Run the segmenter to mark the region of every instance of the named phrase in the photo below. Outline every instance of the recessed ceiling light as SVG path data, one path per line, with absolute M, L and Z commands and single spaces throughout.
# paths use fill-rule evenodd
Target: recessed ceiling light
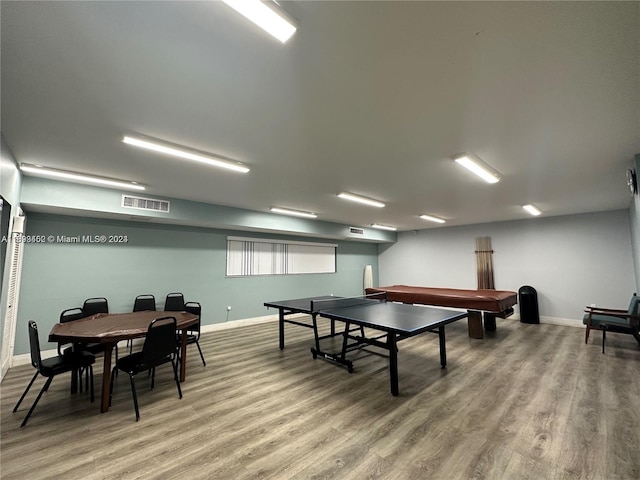
M 381 208 L 385 206 L 385 204 L 379 201 L 349 193 L 343 193 L 338 194 L 338 197 L 348 200 L 367 205 L 376 207 Z
M 294 34 L 297 28 L 294 21 L 285 13 L 273 1 L 249 0 L 222 0 L 229 6 L 244 16 L 258 26 L 279 40 L 284 43 Z
M 139 137 L 134 137 L 125 135 L 122 141 L 126 144 L 181 158 L 201 163 L 242 173 L 247 173 L 250 169 L 240 163 L 222 159 L 210 154 L 205 154 L 197 152 L 185 147 L 154 139 Z
M 130 182 L 89 175 L 62 170 L 43 167 L 38 165 L 20 164 L 20 170 L 26 173 L 38 176 L 50 177 L 62 180 L 73 181 L 92 184 L 96 185 L 143 191 L 145 187 L 135 182 Z
M 420 218 L 425 220 L 433 222 L 443 224 L 441 223 L 445 223 L 445 220 L 434 216 L 428 215 L 420 215 Z
M 397 231 L 397 228 L 393 226 L 384 225 L 378 224 L 372 224 L 371 227 L 374 228 L 382 230 L 393 231 Z
M 454 161 L 474 173 L 488 183 L 497 183 L 500 179 L 500 174 L 494 169 L 479 159 L 471 155 L 465 153 L 453 157 Z
M 280 214 L 295 216 L 307 218 L 317 218 L 317 214 L 310 212 L 288 209 L 289 208 L 272 207 L 269 211 Z
M 538 216 L 542 213 L 541 212 L 538 208 L 533 205 L 529 204 L 525 205 L 523 205 L 522 208 L 530 214 L 534 216 Z

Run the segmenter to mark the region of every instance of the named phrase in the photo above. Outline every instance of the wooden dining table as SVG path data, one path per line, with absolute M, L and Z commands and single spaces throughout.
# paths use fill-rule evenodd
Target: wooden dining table
M 139 311 L 137 312 L 112 314 L 100 313 L 81 319 L 54 325 L 49 335 L 49 342 L 78 344 L 89 343 L 103 343 L 105 348 L 104 352 L 101 403 L 101 413 L 107 412 L 109 408 L 109 393 L 111 377 L 111 359 L 113 348 L 119 341 L 145 337 L 150 323 L 155 319 L 169 316 L 176 318 L 177 326 L 176 330 L 182 332 L 181 343 L 180 382 L 186 381 L 186 362 L 187 328 L 197 323 L 200 318 L 196 315 L 188 312 L 166 311 Z

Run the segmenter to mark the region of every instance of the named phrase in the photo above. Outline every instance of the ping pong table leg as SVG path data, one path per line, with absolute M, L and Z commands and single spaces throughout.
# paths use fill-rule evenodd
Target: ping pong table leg
M 336 353 L 331 353 L 320 350 L 319 337 L 317 334 L 316 318 L 317 314 L 311 314 L 314 321 L 313 325 L 316 336 L 316 348 L 311 348 L 311 352 L 314 359 L 319 357 L 347 368 L 349 373 L 353 373 L 353 363 L 345 357 L 348 350 L 348 334 L 350 322 L 345 322 L 345 329 L 343 333 L 343 342 L 341 351 Z
M 389 361 L 390 383 L 391 394 L 394 396 L 399 396 L 398 375 L 397 352 L 397 346 L 396 337 L 394 333 L 390 332 L 387 335 L 387 343 L 389 351 Z
M 284 350 L 284 316 L 285 316 L 283 308 L 279 308 L 279 346 L 280 350 Z
M 445 329 L 444 325 L 439 327 L 438 328 L 439 341 L 440 349 L 441 368 L 446 368 L 446 352 L 445 333 Z
M 350 329 L 350 322 L 346 321 L 348 322 L 345 322 L 345 328 L 343 336 L 343 344 L 340 358 L 345 361 L 347 350 L 349 337 L 348 336 Z
M 312 312 L 311 317 L 312 315 L 312 320 L 314 335 L 315 344 L 315 348 L 316 352 L 320 351 L 319 337 L 317 323 L 317 314 L 316 312 Z M 313 349 L 312 352 L 313 354 Z

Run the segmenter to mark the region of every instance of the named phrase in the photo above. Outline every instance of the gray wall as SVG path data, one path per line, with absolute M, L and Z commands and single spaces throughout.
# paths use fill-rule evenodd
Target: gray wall
M 610 212 L 545 218 L 448 228 L 433 229 L 400 233 L 396 244 L 379 247 L 380 285 L 409 284 L 438 287 L 476 288 L 475 236 L 490 236 L 492 240 L 496 288 L 517 291 L 522 285 L 530 285 L 537 289 L 541 316 L 562 319 L 581 319 L 584 306 L 592 303 L 613 307 L 625 308 L 636 287 L 633 262 L 629 216 L 628 210 Z
M 27 320 L 34 319 L 44 331 L 49 331 L 63 309 L 80 306 L 87 297 L 108 297 L 111 312 L 131 311 L 135 295 L 148 293 L 155 294 L 159 309 L 167 293 L 178 291 L 184 293 L 186 300 L 201 301 L 203 308 L 203 325 L 276 314 L 262 306 L 265 301 L 325 294 L 358 295 L 362 293 L 364 265 L 371 264 L 377 279 L 377 244 L 326 240 L 338 245 L 337 274 L 296 275 L 236 278 L 225 278 L 227 235 L 254 236 L 260 238 L 291 238 L 295 237 L 179 226 L 174 226 L 37 214 L 27 214 L 27 235 L 68 235 L 127 235 L 127 244 L 86 244 L 50 243 L 25 245 L 15 354 L 28 353 Z M 227 305 L 233 307 L 227 319 Z

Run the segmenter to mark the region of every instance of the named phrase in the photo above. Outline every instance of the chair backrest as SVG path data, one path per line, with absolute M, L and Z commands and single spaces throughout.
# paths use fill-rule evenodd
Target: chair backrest
M 184 311 L 184 297 L 182 293 L 170 293 L 166 296 L 164 310 L 167 311 Z
M 188 331 L 196 332 L 200 333 L 201 321 L 201 304 L 197 302 L 188 302 L 184 304 L 184 311 L 191 313 L 198 316 L 198 321 L 196 324 L 192 325 L 187 328 Z
M 29 321 L 28 325 L 30 348 L 31 362 L 33 367 L 40 371 L 42 362 L 41 355 L 39 340 L 38 329 L 37 325 L 35 321 Z
M 176 328 L 177 323 L 175 317 L 162 317 L 152 321 L 149 326 L 142 350 L 141 364 L 146 365 L 153 365 L 154 363 L 162 360 L 169 356 L 177 353 Z
M 634 293 L 631 299 L 630 304 L 628 310 L 628 314 L 631 315 L 637 315 L 639 314 L 640 306 L 640 297 L 635 293 Z
M 88 316 L 81 307 L 76 307 L 70 309 L 64 310 L 60 315 L 59 322 L 64 323 L 77 320 Z
M 145 295 L 140 295 L 135 298 L 133 309 L 133 312 L 142 311 L 156 311 L 156 303 L 154 295 L 148 294 L 143 294 Z
M 90 298 L 85 301 L 82 307 L 87 317 L 99 313 L 109 313 L 108 304 L 107 299 L 102 297 L 98 297 L 94 298 Z

